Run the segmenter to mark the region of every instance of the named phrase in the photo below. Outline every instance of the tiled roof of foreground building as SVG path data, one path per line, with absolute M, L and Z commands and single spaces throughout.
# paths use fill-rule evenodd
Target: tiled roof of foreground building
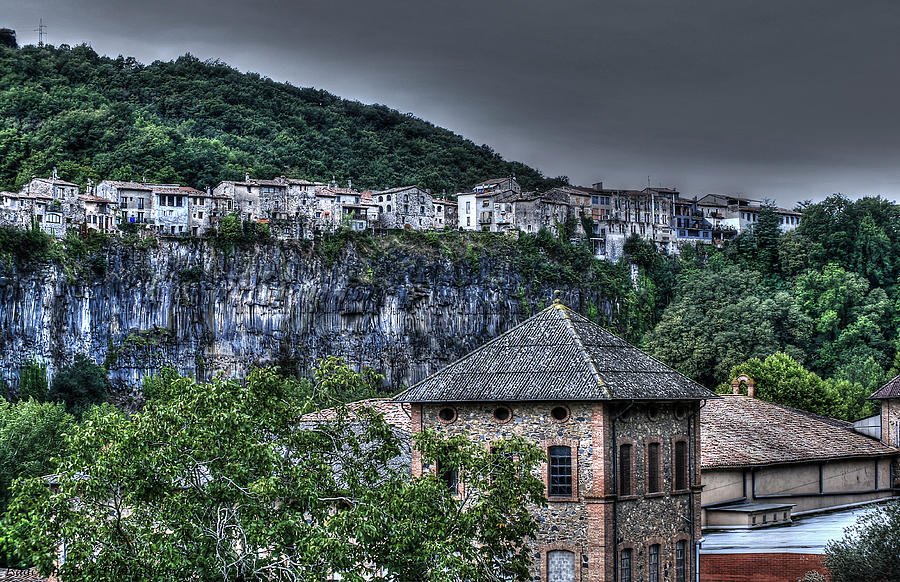
M 900 398 L 900 375 L 898 375 L 882 387 L 872 395 L 871 399 L 885 399 Z
M 0 582 L 44 582 L 46 579 L 33 570 L 25 570 L 0 568 Z
M 817 461 L 840 458 L 881 456 L 898 454 L 898 450 L 883 444 L 879 441 L 852 431 L 852 425 L 746 396 L 727 395 L 719 399 L 709 401 L 701 411 L 701 461 L 703 469 L 725 467 L 759 466 L 784 463 Z
M 554 400 L 693 400 L 716 398 L 707 389 L 656 360 L 560 303 L 555 303 L 544 310 L 398 395 L 396 399 L 403 402 L 541 401 Z

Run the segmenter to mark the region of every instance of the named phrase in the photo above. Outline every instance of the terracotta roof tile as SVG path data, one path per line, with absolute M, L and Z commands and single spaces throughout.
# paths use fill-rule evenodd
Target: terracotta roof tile
M 727 395 L 719 399 L 708 401 L 701 411 L 701 463 L 703 468 L 758 466 L 783 463 L 815 461 L 851 457 L 868 457 L 900 454 L 900 450 L 853 431 L 851 424 L 745 396 Z

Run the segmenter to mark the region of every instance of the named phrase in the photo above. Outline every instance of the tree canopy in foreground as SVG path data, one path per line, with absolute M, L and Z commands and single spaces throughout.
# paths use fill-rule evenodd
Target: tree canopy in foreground
M 874 582 L 885 582 L 897 580 L 900 572 L 900 503 L 893 502 L 863 516 L 856 525 L 848 528 L 843 539 L 829 543 L 826 548 L 826 565 L 831 573 L 833 582 L 855 582 L 863 580 Z
M 464 580 L 527 579 L 530 553 L 523 549 L 537 526 L 530 510 L 543 501 L 543 484 L 534 474 L 543 454 L 535 445 L 517 440 L 497 442 L 491 450 L 462 438 L 444 439 L 433 433 L 423 433 L 414 445 L 429 463 L 457 467 L 467 484 L 465 497 L 455 497 L 435 474 L 413 479 L 404 458 L 409 443 L 372 408 L 338 406 L 327 421 L 311 420 L 324 391 L 336 390 L 335 379 L 366 383 L 348 369 L 337 374 L 332 362 L 326 386 L 286 379 L 269 370 L 256 370 L 243 382 L 219 380 L 204 384 L 167 371 L 145 386 L 148 399 L 143 411 L 129 416 L 107 405 L 91 409 L 67 435 L 67 451 L 52 478 L 30 478 L 17 481 L 2 525 L 3 541 L 25 561 L 66 580 L 321 580 L 337 572 L 345 580 Z M 58 563 L 59 550 L 64 549 L 65 561 Z

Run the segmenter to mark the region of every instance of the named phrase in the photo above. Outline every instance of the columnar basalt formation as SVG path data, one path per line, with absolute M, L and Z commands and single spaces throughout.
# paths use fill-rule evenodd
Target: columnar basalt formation
M 208 378 L 217 374 L 241 375 L 253 364 L 282 364 L 302 372 L 310 369 L 316 360 L 327 355 L 345 356 L 351 363 L 373 367 L 386 375 L 386 381 L 396 388 L 416 381 L 525 319 L 549 300 L 553 288 L 531 284 L 507 262 L 483 257 L 474 263 L 397 249 L 363 257 L 350 245 L 330 264 L 306 242 L 286 241 L 233 250 L 225 249 L 210 241 L 161 239 L 144 248 L 112 239 L 98 268 L 75 271 L 64 265 L 5 266 L 0 272 L 0 356 L 5 380 L 14 388 L 20 366 L 34 357 L 47 364 L 51 374 L 81 352 L 108 366 L 112 380 L 123 387 L 137 387 L 142 377 L 168 365 L 185 374 Z M 564 288 L 563 297 L 574 307 L 609 315 L 617 308 L 598 292 Z

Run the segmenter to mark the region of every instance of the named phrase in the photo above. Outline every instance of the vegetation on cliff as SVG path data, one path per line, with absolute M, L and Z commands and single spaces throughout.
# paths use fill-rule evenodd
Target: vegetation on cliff
M 410 184 L 439 191 L 459 191 L 490 177 L 514 175 L 526 189 L 562 184 L 566 178 L 546 179 L 541 173 L 521 163 L 505 161 L 486 145 L 477 145 L 452 132 L 381 105 L 368 105 L 341 99 L 325 91 L 279 83 L 252 73 L 242 73 L 218 61 L 203 62 L 187 54 L 174 61 L 144 65 L 129 57 L 110 58 L 97 55 L 89 46 L 57 47 L 0 48 L 0 189 L 18 188 L 34 175 L 48 175 L 55 165 L 65 178 L 83 185 L 89 180 L 113 179 L 184 183 L 201 188 L 216 185 L 220 180 L 242 179 L 246 172 L 263 179 L 288 174 L 313 180 L 350 179 L 359 186 L 376 189 Z

